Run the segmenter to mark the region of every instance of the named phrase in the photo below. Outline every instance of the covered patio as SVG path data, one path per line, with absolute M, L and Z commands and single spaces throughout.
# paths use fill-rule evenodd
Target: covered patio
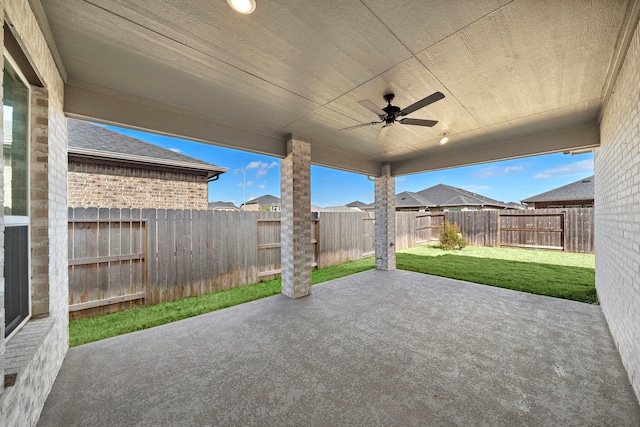
M 314 286 L 314 296 L 293 302 L 281 295 L 237 306 L 179 322 L 70 349 L 42 413 L 38 426 L 218 425 L 445 425 L 538 426 L 542 425 L 587 426 L 639 426 L 640 409 L 600 307 L 404 271 L 373 270 Z
M 637 425 L 640 390 L 640 155 L 640 0 L 597 0 L 589 2 L 541 2 L 525 0 L 465 1 L 259 1 L 254 13 L 242 16 L 224 1 L 98 0 L 0 0 L 3 19 L 4 75 L 24 95 L 13 99 L 4 85 L 2 134 L 20 137 L 15 159 L 24 159 L 21 176 L 0 167 L 0 262 L 10 266 L 16 245 L 22 245 L 20 276 L 0 273 L 0 375 L 6 380 L 0 390 L 0 425 L 35 425 L 59 370 L 63 366 L 41 424 L 179 424 L 192 423 L 262 424 L 266 418 L 277 424 L 409 424 L 418 422 L 472 424 Z M 273 156 L 281 159 L 282 238 L 282 293 L 296 301 L 276 297 L 177 324 L 68 351 L 67 121 L 68 116 Z M 594 150 L 596 279 L 600 308 L 547 299 L 395 272 L 395 182 L 396 176 L 548 153 L 579 153 Z M 326 166 L 366 175 L 375 180 L 376 230 L 376 271 L 319 286 L 311 297 L 310 165 Z M 14 205 L 9 186 L 23 211 L 7 213 Z

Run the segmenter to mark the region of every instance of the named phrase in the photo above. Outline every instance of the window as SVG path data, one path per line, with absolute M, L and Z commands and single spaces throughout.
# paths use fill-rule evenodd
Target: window
M 30 317 L 30 274 L 29 255 L 30 251 L 29 206 L 29 114 L 30 97 L 29 88 L 10 56 L 5 52 L 3 80 L 4 89 L 3 106 L 3 122 L 4 128 L 3 151 L 4 175 L 3 189 L 4 193 L 5 248 L 4 253 L 5 303 L 5 337 L 9 337 Z

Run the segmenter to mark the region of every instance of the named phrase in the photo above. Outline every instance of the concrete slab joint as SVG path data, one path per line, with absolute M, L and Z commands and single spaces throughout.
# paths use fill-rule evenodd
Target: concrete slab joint
M 281 257 L 282 279 L 282 293 L 291 298 L 300 298 L 311 294 L 311 268 L 312 258 L 311 229 L 310 168 L 311 148 L 309 143 L 295 139 L 291 135 L 287 142 L 287 157 L 281 161 Z
M 375 216 L 376 220 L 375 229 L 375 243 L 376 269 L 381 270 L 394 270 L 396 267 L 395 244 L 395 179 L 391 173 L 391 166 L 388 162 L 381 165 L 381 176 L 375 179 Z

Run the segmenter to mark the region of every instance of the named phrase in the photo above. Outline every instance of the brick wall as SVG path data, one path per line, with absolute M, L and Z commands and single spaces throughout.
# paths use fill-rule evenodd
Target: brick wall
M 31 265 L 32 315 L 45 315 L 49 313 L 49 294 L 48 290 L 49 276 L 49 233 L 48 229 L 49 223 L 49 190 L 48 157 L 49 152 L 48 139 L 48 96 L 45 88 L 31 87 L 31 128 L 30 155 L 31 159 L 30 170 L 30 199 L 31 221 L 31 246 L 32 256 Z
M 0 378 L 4 378 L 5 372 L 5 357 L 6 351 L 4 339 L 5 331 L 5 326 L 4 291 L 5 287 L 4 278 L 4 261 L 5 257 L 4 250 L 4 231 L 5 227 L 4 212 L 4 181 L 5 177 L 4 164 L 4 156 L 3 160 L 0 164 L 0 181 L 3 185 L 0 185 L 0 300 L 3 304 L 0 304 Z M 0 116 L 3 120 L 0 120 L 0 126 L 2 126 L 2 132 L 0 132 L 0 140 L 4 141 L 4 119 L 3 112 L 0 108 Z M 4 0 L 0 0 L 0 17 L 4 22 Z M 4 390 L 0 386 L 0 413 L 3 409 L 3 394 Z M 4 99 L 3 83 L 0 83 L 0 99 Z M 0 36 L 4 46 L 3 32 Z M 0 421 L 3 416 L 0 415 Z
M 6 22 L 10 22 L 27 58 L 44 84 L 44 88 L 32 88 L 32 101 L 31 156 L 30 163 L 31 183 L 30 187 L 32 235 L 31 261 L 32 267 L 32 312 L 35 316 L 4 346 L 4 338 L 0 340 L 0 374 L 17 374 L 15 385 L 3 389 L 0 395 L 0 426 L 22 426 L 35 425 L 68 348 L 67 223 L 67 191 L 66 184 L 67 162 L 67 140 L 66 119 L 63 112 L 63 99 L 64 85 L 33 14 L 28 0 L 0 0 L 0 8 L 5 12 Z M 0 236 L 0 260 L 4 259 L 2 238 Z M 4 311 L 0 318 L 0 324 L 4 325 Z M 3 222 L 0 210 L 0 227 Z M 2 281 L 0 268 L 0 286 Z
M 601 145 L 595 152 L 595 201 L 596 286 L 606 319 L 636 394 L 640 401 L 640 33 L 637 27 L 634 36 L 601 123 Z
M 125 165 L 110 165 L 74 160 L 70 160 L 68 166 L 68 202 L 70 207 L 123 208 L 189 209 L 194 210 L 208 210 L 208 188 L 207 177 L 202 175 L 145 168 L 138 168 Z
M 561 207 L 590 207 L 594 206 L 594 199 L 588 199 L 586 200 L 570 200 L 562 201 L 540 202 L 534 202 L 529 205 L 536 209 L 543 209 Z
M 391 174 L 391 168 L 389 164 L 383 164 L 381 167 L 381 176 L 375 179 L 375 213 L 376 217 L 375 226 L 375 245 L 376 269 L 385 270 L 393 270 L 396 268 L 395 225 L 395 179 Z
M 282 293 L 291 298 L 303 297 L 311 294 L 311 271 L 312 255 L 311 234 L 310 169 L 311 147 L 307 142 L 290 139 L 287 143 L 287 157 L 281 161 L 281 242 Z

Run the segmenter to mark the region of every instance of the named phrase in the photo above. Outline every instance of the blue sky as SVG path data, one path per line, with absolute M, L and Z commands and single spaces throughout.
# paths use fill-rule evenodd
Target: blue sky
M 593 174 L 593 154 L 567 155 L 559 153 L 497 162 L 446 170 L 396 177 L 396 192 L 421 190 L 441 183 L 464 189 L 504 202 L 514 201 L 518 202 L 529 197 L 572 182 Z M 266 194 L 280 197 L 280 158 L 271 157 L 163 136 L 108 126 L 113 130 L 207 162 L 228 168 L 228 172 L 221 175 L 220 179 L 209 184 L 209 201 L 232 201 L 238 206 L 243 203 L 243 173 L 236 170 L 243 169 L 246 175 L 246 200 Z M 312 204 L 323 207 L 348 204 L 356 199 L 369 204 L 374 198 L 374 185 L 366 176 L 313 165 L 311 171 L 311 190 Z

